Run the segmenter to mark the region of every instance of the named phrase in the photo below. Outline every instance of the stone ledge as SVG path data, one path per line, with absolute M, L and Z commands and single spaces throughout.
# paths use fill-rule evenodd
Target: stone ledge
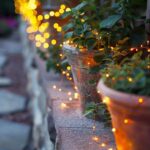
M 80 101 L 78 100 L 68 101 L 67 96 L 67 92 L 69 91 L 73 92 L 74 91 L 66 80 L 62 77 L 58 75 L 55 75 L 52 71 L 51 73 L 47 73 L 43 70 L 44 68 L 44 64 L 42 60 L 41 61 L 37 55 L 36 57 L 36 61 L 40 71 L 41 79 L 43 85 L 48 97 L 48 103 L 52 110 L 53 116 L 54 121 L 57 133 L 57 135 L 56 150 L 71 150 L 69 149 L 76 150 L 108 150 L 108 148 L 113 148 L 113 150 L 115 150 L 115 147 L 113 135 L 110 129 L 111 128 L 105 128 L 103 124 L 103 123 L 96 122 L 90 119 L 85 118 L 82 114 L 80 108 Z M 99 144 L 93 141 L 92 141 L 91 137 L 95 135 L 99 136 L 101 140 L 100 142 Z M 60 88 L 63 89 L 63 92 L 59 92 L 58 90 L 53 89 L 53 85 L 55 85 Z M 63 103 L 67 104 L 67 108 L 63 110 L 60 106 Z M 101 147 L 100 143 L 105 142 L 106 146 L 107 147 Z M 94 124 L 96 127 L 96 131 L 93 132 L 92 127 Z

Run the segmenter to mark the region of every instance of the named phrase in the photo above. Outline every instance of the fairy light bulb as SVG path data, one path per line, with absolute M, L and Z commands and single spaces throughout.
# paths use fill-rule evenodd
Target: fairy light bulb
M 37 19 L 40 21 L 44 20 L 43 19 L 43 16 L 42 15 L 38 15 Z
M 102 142 L 101 147 L 106 147 L 106 145 L 107 144 L 103 143 Z
M 57 42 L 54 38 L 51 42 L 52 45 L 56 45 Z
M 44 19 L 48 20 L 50 18 L 49 14 L 45 14 L 44 17 Z
M 50 36 L 51 35 L 47 32 L 45 33 L 44 34 L 44 38 L 48 39 Z
M 49 46 L 49 44 L 48 43 L 44 43 L 43 47 L 46 48 L 50 47 Z
M 109 76 L 109 74 L 106 74 L 107 79 Z
M 40 42 L 36 42 L 36 47 L 40 47 L 41 45 L 41 43 Z
M 67 66 L 67 70 L 70 71 L 71 70 L 71 66 Z
M 112 128 L 112 132 L 116 132 L 116 128 Z
M 72 101 L 74 99 L 71 97 L 69 97 L 69 101 Z
M 96 129 L 96 126 L 95 125 L 92 127 L 93 131 L 97 130 Z
M 61 14 L 63 14 L 65 12 L 64 9 L 60 9 L 59 12 Z
M 62 102 L 60 106 L 62 110 L 68 108 L 67 104 L 63 103 Z
M 103 103 L 109 104 L 108 103 L 110 102 L 110 98 L 107 96 L 106 95 L 103 99 Z
M 66 5 L 65 4 L 61 4 L 60 7 L 61 9 L 65 9 L 66 7 Z
M 58 23 L 54 23 L 53 27 L 55 28 L 55 29 L 59 27 L 59 24 Z
M 52 16 L 56 15 L 55 14 L 55 12 L 54 11 L 50 11 L 49 15 Z
M 53 89 L 56 89 L 57 88 L 56 85 L 53 85 Z
M 62 30 L 61 26 L 60 28 L 59 26 L 57 29 L 57 32 L 61 32 Z
M 72 10 L 70 8 L 66 8 L 66 12 L 70 12 Z
M 124 124 L 128 124 L 129 122 L 129 120 L 128 119 L 124 119 Z
M 143 98 L 139 98 L 138 100 L 139 104 L 142 104 L 144 102 Z
M 128 81 L 131 82 L 134 80 L 130 77 L 128 77 Z
M 68 92 L 68 96 L 71 96 L 73 94 L 70 92 Z
M 60 13 L 59 12 L 55 12 L 55 17 L 59 17 L 60 15 Z
M 100 138 L 97 136 L 93 136 L 92 139 L 93 141 L 98 142 L 99 142 Z

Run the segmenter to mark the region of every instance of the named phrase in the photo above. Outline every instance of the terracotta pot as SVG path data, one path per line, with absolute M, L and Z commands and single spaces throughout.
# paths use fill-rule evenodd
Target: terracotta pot
M 88 103 L 93 102 L 99 103 L 100 99 L 100 97 L 96 90 L 97 84 L 100 78 L 100 74 L 98 73 L 89 73 L 89 69 L 95 66 L 100 65 L 94 61 L 94 55 L 96 55 L 99 53 L 97 52 L 82 52 L 72 51 L 73 47 L 65 47 L 63 48 L 68 60 L 69 64 L 71 65 L 73 77 L 76 86 L 77 86 L 80 97 L 82 113 L 85 109 Z M 89 83 L 91 82 L 89 81 L 94 80 L 94 84 Z
M 149 150 L 150 148 L 150 97 L 139 96 L 131 94 L 124 93 L 122 92 L 116 91 L 107 87 L 101 80 L 98 85 L 98 89 L 101 92 L 103 99 L 106 103 L 111 114 L 113 127 L 115 128 L 115 133 L 114 131 L 117 147 L 118 150 Z

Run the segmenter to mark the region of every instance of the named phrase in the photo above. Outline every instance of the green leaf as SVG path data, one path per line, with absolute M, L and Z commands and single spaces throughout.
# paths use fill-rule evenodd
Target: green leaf
M 86 44 L 89 50 L 91 50 L 95 47 L 96 43 L 96 40 L 94 38 L 90 38 L 86 40 Z
M 104 20 L 100 23 L 100 28 L 110 28 L 116 24 L 121 18 L 123 16 L 119 15 L 114 15 L 110 16 Z
M 85 1 L 81 3 L 72 9 L 72 11 L 78 11 L 86 5 L 87 5 L 87 1 L 86 3 Z
M 67 32 L 64 36 L 65 39 L 69 39 L 73 36 L 73 32 L 71 31 L 72 32 Z
M 64 32 L 65 31 L 67 31 L 71 29 L 72 27 L 73 29 L 74 24 L 72 23 L 70 23 L 66 25 L 63 27 Z

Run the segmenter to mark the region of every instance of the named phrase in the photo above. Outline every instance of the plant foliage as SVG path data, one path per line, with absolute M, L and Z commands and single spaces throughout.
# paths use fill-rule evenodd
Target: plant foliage
M 142 52 L 140 52 L 136 54 L 130 59 L 131 58 L 126 58 L 123 60 L 122 60 L 120 64 L 109 64 L 108 67 L 102 70 L 103 76 L 104 81 L 106 85 L 116 90 L 128 93 L 136 94 L 139 95 L 150 96 L 150 89 L 149 91 L 150 83 L 150 57 L 148 54 L 143 60 L 142 56 L 143 58 Z

